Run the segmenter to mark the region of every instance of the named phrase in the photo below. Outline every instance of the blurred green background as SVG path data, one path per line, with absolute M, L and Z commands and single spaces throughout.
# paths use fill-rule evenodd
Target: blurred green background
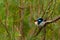
M 41 31 L 37 37 L 31 37 L 32 33 L 33 33 L 35 28 L 38 27 L 34 24 L 33 20 L 34 22 L 34 19 L 36 19 L 40 17 L 44 17 L 43 18 L 48 20 L 53 19 L 56 17 L 58 17 L 60 14 L 60 0 L 0 0 L 0 40 L 43 40 L 44 36 L 44 30 Z M 58 20 L 58 21 L 47 25 L 46 27 L 46 31 L 45 38 L 47 40 L 60 40 L 60 20 Z M 53 31 L 50 29 L 51 27 L 53 30 Z

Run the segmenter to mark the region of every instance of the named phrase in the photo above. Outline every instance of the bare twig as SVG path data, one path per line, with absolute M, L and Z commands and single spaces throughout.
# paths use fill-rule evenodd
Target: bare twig
M 46 25 L 44 28 L 44 31 L 43 40 L 47 39 L 46 38 Z
M 43 27 L 38 27 L 38 31 L 37 32 L 36 31 L 34 33 L 36 33 L 34 34 L 34 37 L 37 36 L 41 31 Z M 36 30 L 36 29 L 35 29 Z
M 11 35 L 9 31 L 8 30 L 8 22 L 9 10 L 9 5 L 8 0 L 5 0 L 5 25 L 4 26 L 8 34 L 9 38 L 9 40 L 11 40 Z M 1 23 L 3 24 L 2 21 Z
M 52 5 L 53 0 L 50 0 L 50 3 L 49 1 L 47 9 L 48 11 L 51 7 L 51 3 Z
M 45 4 L 42 4 L 42 10 L 43 14 L 42 17 L 42 19 L 45 14 L 44 5 Z
M 19 6 L 18 8 L 23 10 L 29 7 L 30 6 L 25 6 L 23 7 Z
M 50 2 L 49 2 L 47 7 L 44 11 L 44 5 L 42 3 L 42 10 L 43 12 L 42 19 L 46 13 L 50 12 L 51 11 L 47 11 L 51 8 L 51 5 L 53 1 L 54 0 L 50 0 Z M 46 17 L 46 19 L 47 19 L 47 18 Z
M 51 7 L 53 7 L 51 11 L 50 9 L 48 13 L 50 14 L 48 17 L 48 18 L 45 19 L 49 19 L 49 16 L 50 18 L 55 8 L 56 2 L 56 0 L 51 2 L 54 2 L 50 4 L 54 6 Z
M 7 27 L 6 26 L 1 20 L 0 18 L 0 24 L 2 24 L 8 34 L 7 37 L 8 35 L 10 39 L 11 37 L 10 32 L 9 32 Z
M 38 4 L 38 13 L 37 17 L 41 16 L 40 15 L 41 9 L 40 3 L 40 0 L 37 0 Z
M 60 16 L 57 17 L 51 20 L 47 20 L 46 23 L 52 23 L 58 21 L 60 18 Z
M 25 36 L 23 30 L 24 26 L 23 25 L 24 14 L 24 10 L 20 9 L 18 9 L 19 11 L 20 20 L 19 24 L 20 22 L 19 29 L 21 36 L 20 35 L 19 40 L 25 40 Z M 19 6 L 23 7 L 24 5 L 24 4 L 23 0 L 20 0 L 20 5 Z

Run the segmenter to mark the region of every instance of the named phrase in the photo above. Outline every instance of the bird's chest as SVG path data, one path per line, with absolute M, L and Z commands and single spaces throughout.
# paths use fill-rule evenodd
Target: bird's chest
M 45 22 L 44 21 L 42 22 L 37 26 L 41 26 L 41 27 L 45 25 Z

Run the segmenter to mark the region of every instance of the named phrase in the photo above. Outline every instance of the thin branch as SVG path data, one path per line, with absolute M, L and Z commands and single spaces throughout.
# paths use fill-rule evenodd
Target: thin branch
M 46 13 L 49 13 L 47 12 L 50 8 L 53 0 L 50 0 L 50 2 L 48 4 L 47 10 L 46 8 L 45 11 L 43 5 L 44 7 L 43 3 L 42 5 L 43 12 L 42 19 Z M 46 19 L 47 19 L 47 18 L 46 17 Z
M 38 4 L 38 13 L 37 17 L 41 16 L 40 15 L 41 9 L 40 0 L 37 0 Z
M 44 30 L 43 40 L 47 39 L 46 38 L 46 27 L 45 25 L 43 32 Z
M 52 20 L 47 20 L 46 23 L 52 23 L 58 21 L 60 18 L 60 16 L 57 17 Z
M 35 37 L 40 33 L 43 28 L 44 27 L 38 27 L 38 31 L 36 32 L 35 30 L 34 34 L 35 32 L 34 37 Z
M 20 26 L 19 24 L 19 29 L 21 36 L 19 36 L 19 40 L 25 40 L 25 35 L 23 30 L 24 30 L 23 22 L 24 16 L 24 10 L 20 9 L 18 9 L 19 11 L 19 19 L 20 21 L 19 22 Z M 25 7 L 24 4 L 23 0 L 18 0 L 20 1 L 20 5 L 18 6 Z
M 43 3 L 42 5 L 42 11 L 43 13 L 42 18 L 43 18 L 45 14 L 44 5 Z
M 23 10 L 29 7 L 30 6 L 21 7 L 20 5 L 18 8 Z
M 2 24 L 8 34 L 7 36 L 11 37 L 10 32 L 9 33 L 8 29 L 4 23 L 0 20 L 0 24 Z
M 48 4 L 47 10 L 45 11 L 49 10 L 53 1 L 54 0 L 50 0 L 50 2 Z
M 8 32 L 9 40 L 11 40 L 11 35 L 8 29 L 8 22 L 9 10 L 9 5 L 8 0 L 5 0 L 5 23 L 4 27 L 5 27 L 7 34 Z M 3 24 L 2 21 L 1 23 Z
M 56 2 L 56 1 L 57 0 L 53 1 L 54 2 L 50 4 L 54 6 L 51 7 L 53 7 L 51 11 L 50 9 L 48 13 L 50 13 L 50 14 L 47 19 L 49 19 L 49 16 L 50 18 L 55 8 Z

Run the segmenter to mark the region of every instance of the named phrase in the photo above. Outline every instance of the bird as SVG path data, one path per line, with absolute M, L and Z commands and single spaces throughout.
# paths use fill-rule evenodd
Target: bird
M 34 21 L 35 25 L 42 27 L 44 26 L 46 22 L 45 21 L 43 18 L 38 18 L 38 19 Z
M 44 27 L 46 27 L 46 23 L 47 24 L 51 23 L 57 20 L 59 18 L 52 20 L 48 20 L 41 18 L 37 18 L 39 19 L 34 20 L 35 25 L 39 26 L 38 27 L 38 30 L 36 34 L 35 32 L 35 36 L 37 36 Z M 51 27 L 50 29 L 53 31 L 53 29 Z
M 43 18 L 39 18 L 35 20 L 34 21 L 35 25 L 39 26 L 38 27 L 38 32 L 34 35 L 37 36 L 44 27 L 46 23 L 46 19 L 45 21 Z

